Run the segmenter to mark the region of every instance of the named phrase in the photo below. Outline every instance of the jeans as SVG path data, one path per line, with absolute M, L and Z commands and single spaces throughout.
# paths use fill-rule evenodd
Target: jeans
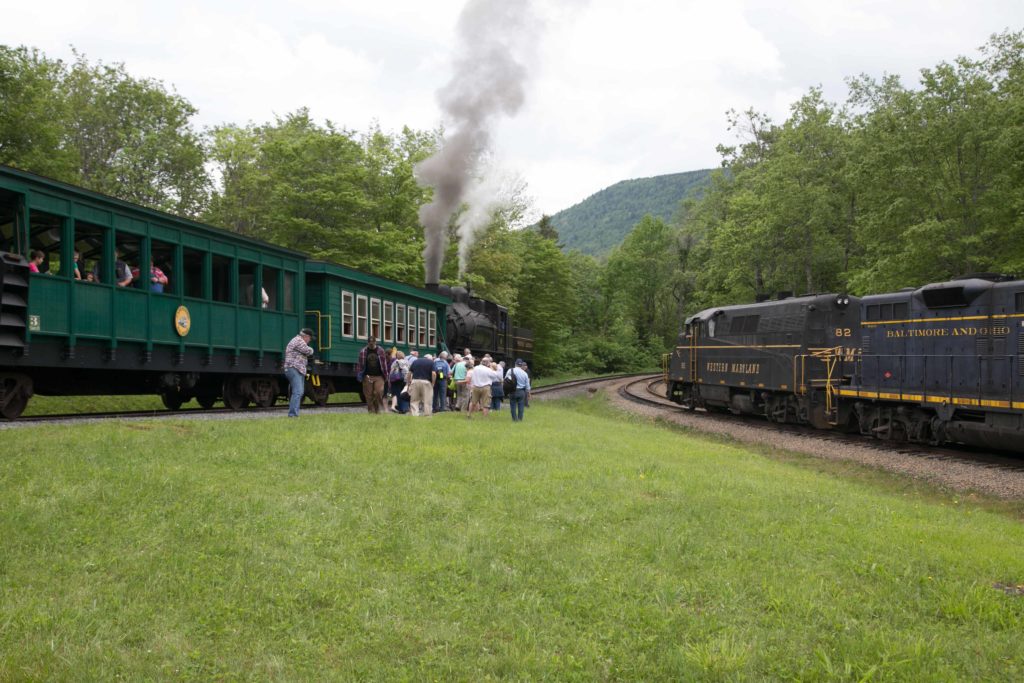
M 526 389 L 517 389 L 509 398 L 511 416 L 513 421 L 520 421 L 523 419 L 524 409 L 524 405 L 526 393 Z
M 304 392 L 304 385 L 305 379 L 304 375 L 294 368 L 290 367 L 285 369 L 285 374 L 289 382 L 290 387 L 289 406 L 288 417 L 298 417 L 299 413 L 299 408 L 303 398 Z
M 447 392 L 447 381 L 443 378 L 437 380 L 434 386 L 433 401 L 433 412 L 443 412 L 446 410 Z

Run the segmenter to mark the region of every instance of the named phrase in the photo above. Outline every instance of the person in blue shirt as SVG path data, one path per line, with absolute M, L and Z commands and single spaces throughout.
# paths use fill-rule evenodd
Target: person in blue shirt
M 509 397 L 510 410 L 513 421 L 522 421 L 524 412 L 524 407 L 531 388 L 529 375 L 524 368 L 526 363 L 521 359 L 517 359 L 514 367 L 506 372 L 506 376 L 512 375 L 516 381 L 516 389 Z
M 439 355 L 434 361 L 433 367 L 436 377 L 433 394 L 433 412 L 443 412 L 446 410 L 447 384 L 451 371 L 448 361 L 448 355 L 447 351 L 441 351 Z

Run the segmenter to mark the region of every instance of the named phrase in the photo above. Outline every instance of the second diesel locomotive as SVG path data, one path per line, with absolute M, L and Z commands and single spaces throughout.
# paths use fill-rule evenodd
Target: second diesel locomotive
M 816 428 L 854 430 L 876 437 L 927 443 L 957 442 L 1007 450 L 1024 448 L 1024 280 L 986 274 L 871 296 L 818 295 L 707 309 L 685 320 L 685 330 L 666 364 L 667 397 L 690 409 L 698 407 L 765 416 L 772 421 L 810 424 Z

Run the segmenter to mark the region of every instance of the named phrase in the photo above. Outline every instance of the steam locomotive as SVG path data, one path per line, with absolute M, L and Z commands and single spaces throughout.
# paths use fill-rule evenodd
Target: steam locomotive
M 469 347 L 476 358 L 488 353 L 497 360 L 522 359 L 530 363 L 533 352 L 533 338 L 531 330 L 512 325 L 507 308 L 491 301 L 472 296 L 466 288 L 459 286 L 428 284 L 426 288 L 452 300 L 447 309 L 445 338 L 450 349 L 458 353 Z
M 981 274 L 894 292 L 860 297 L 839 294 L 815 295 L 706 309 L 688 318 L 677 345 L 667 360 L 665 375 L 668 398 L 688 409 L 697 408 L 765 416 L 769 421 L 808 424 L 817 428 L 856 431 L 879 438 L 933 444 L 955 442 L 1006 450 L 1024 450 L 1024 281 L 1010 276 Z

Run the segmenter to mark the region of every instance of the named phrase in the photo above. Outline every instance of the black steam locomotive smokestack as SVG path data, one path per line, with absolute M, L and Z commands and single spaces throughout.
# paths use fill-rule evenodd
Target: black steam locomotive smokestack
M 435 282 L 426 282 L 425 285 L 425 289 L 433 293 L 438 293 L 439 289 L 439 283 Z

